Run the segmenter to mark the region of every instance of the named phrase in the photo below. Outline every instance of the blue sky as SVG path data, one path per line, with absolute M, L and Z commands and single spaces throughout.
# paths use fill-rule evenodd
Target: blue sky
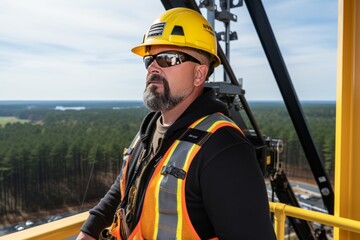
M 141 100 L 146 72 L 141 58 L 131 53 L 130 49 L 141 41 L 143 35 L 156 17 L 164 10 L 160 0 L 133 1 L 111 0 L 30 0 L 0 0 L 0 100 Z M 263 0 L 266 11 L 281 50 L 297 94 L 300 100 L 335 100 L 336 91 L 337 43 L 337 0 Z M 231 30 L 237 32 L 238 40 L 231 42 L 231 50 L 230 61 L 236 76 L 243 79 L 243 84 L 247 100 L 281 100 L 280 93 L 246 8 L 244 5 L 231 11 L 238 16 L 238 22 L 231 22 Z M 215 81 L 222 81 L 223 70 L 220 66 L 215 73 Z M 215 31 L 223 31 L 222 23 L 216 22 Z

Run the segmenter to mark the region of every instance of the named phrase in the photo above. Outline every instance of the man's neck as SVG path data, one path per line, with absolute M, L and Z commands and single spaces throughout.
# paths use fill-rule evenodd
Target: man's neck
M 169 126 L 173 124 L 182 114 L 191 104 L 196 98 L 188 98 L 184 99 L 177 105 L 173 108 L 169 110 L 164 111 L 160 112 L 162 113 L 162 120 L 164 125 L 168 125 Z

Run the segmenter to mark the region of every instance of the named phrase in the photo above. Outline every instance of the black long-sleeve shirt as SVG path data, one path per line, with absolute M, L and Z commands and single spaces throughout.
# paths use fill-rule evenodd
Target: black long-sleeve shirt
M 194 227 L 201 239 L 207 239 L 215 237 L 222 239 L 265 239 L 275 239 L 275 235 L 271 224 L 266 190 L 264 182 L 255 154 L 254 148 L 240 132 L 230 127 L 224 127 L 215 132 L 194 158 L 187 174 L 187 180 L 185 189 L 186 203 L 190 219 Z M 160 150 L 153 159 L 157 159 L 163 155 L 174 140 L 178 138 L 187 128 L 190 124 L 201 117 L 217 112 L 221 112 L 228 116 L 227 107 L 215 98 L 214 90 L 204 88 L 204 93 L 192 103 L 189 107 L 169 129 L 165 134 Z M 90 216 L 81 228 L 82 231 L 96 238 L 102 229 L 110 225 L 116 209 L 120 202 L 119 183 L 118 177 L 108 192 L 90 212 Z M 144 120 L 140 129 L 142 143 L 141 148 L 146 150 L 149 146 L 152 132 L 154 131 L 156 120 L 161 113 L 150 113 Z M 142 203 L 148 181 L 143 181 L 139 189 L 140 193 L 138 203 L 139 208 L 131 226 L 135 226 L 140 216 Z M 144 176 L 151 176 L 153 167 L 151 163 Z

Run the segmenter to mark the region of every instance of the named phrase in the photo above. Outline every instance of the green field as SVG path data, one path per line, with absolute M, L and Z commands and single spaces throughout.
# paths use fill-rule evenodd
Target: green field
M 0 117 L 0 125 L 3 126 L 7 124 L 8 123 L 13 123 L 18 122 L 22 123 L 29 122 L 29 120 L 22 120 L 15 117 Z

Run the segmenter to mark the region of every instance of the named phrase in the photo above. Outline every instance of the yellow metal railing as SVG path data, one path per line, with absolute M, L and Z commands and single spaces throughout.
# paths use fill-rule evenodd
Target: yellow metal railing
M 345 230 L 353 232 L 360 233 L 360 221 L 351 220 L 346 218 L 338 217 L 331 215 L 314 211 L 307 210 L 287 205 L 282 203 L 275 202 L 270 202 L 270 211 L 274 213 L 274 228 L 277 236 L 277 240 L 284 240 L 285 232 L 285 221 L 287 216 L 305 220 L 308 221 L 320 223 L 324 225 L 336 227 Z
M 274 227 L 278 240 L 284 240 L 285 234 L 285 221 L 287 216 L 305 220 L 307 221 L 316 222 L 324 225 L 336 227 L 341 229 L 357 233 L 360 233 L 360 221 L 357 221 L 314 211 L 307 210 L 276 202 L 270 202 L 270 209 L 274 214 Z M 75 236 L 79 233 L 79 229 L 88 216 L 88 212 L 79 214 L 53 222 L 38 226 L 25 230 L 0 237 L 0 240 L 11 240 L 15 239 L 19 240 L 24 239 L 31 240 L 60 239 L 64 239 Z
M 79 233 L 79 229 L 87 218 L 90 213 L 86 212 L 84 213 L 76 214 L 76 215 L 62 219 L 52 222 L 37 226 L 18 232 L 10 234 L 0 237 L 0 240 L 56 240 L 65 239 L 70 237 L 75 236 Z

